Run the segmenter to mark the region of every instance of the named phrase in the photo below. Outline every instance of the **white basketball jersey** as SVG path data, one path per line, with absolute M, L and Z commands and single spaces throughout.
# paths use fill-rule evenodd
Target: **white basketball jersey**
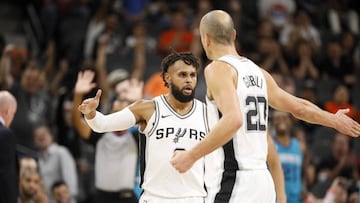
M 203 139 L 208 131 L 206 111 L 206 105 L 195 99 L 191 110 L 185 115 L 180 115 L 172 108 L 163 95 L 154 98 L 156 109 L 154 113 L 151 117 L 144 131 L 140 132 L 142 134 L 140 143 L 141 153 L 141 186 L 145 193 L 165 198 L 205 197 L 206 193 L 204 186 L 204 158 L 200 159 L 194 164 L 190 170 L 185 173 L 180 173 L 169 163 L 173 155 L 175 149 L 186 150 L 191 148 Z
M 238 75 L 237 80 L 237 93 L 239 100 L 243 121 L 242 127 L 237 131 L 235 136 L 225 145 L 206 156 L 206 186 L 211 190 L 221 190 L 219 186 L 223 187 L 225 180 L 228 185 L 235 184 L 236 171 L 241 170 L 266 169 L 267 147 L 267 133 L 266 135 L 268 112 L 267 104 L 268 102 L 266 81 L 259 67 L 247 58 L 230 55 L 226 55 L 217 60 L 230 64 L 236 70 Z M 210 129 L 214 126 L 221 116 L 215 103 L 206 98 Z M 224 179 L 224 175 L 227 175 L 227 180 Z

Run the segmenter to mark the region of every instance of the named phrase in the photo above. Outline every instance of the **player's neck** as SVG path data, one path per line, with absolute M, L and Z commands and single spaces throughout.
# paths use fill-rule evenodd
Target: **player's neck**
M 230 55 L 239 56 L 239 55 L 234 47 L 229 45 L 228 46 L 218 45 L 214 45 L 214 47 L 212 49 L 213 51 L 211 55 L 211 59 L 214 60 L 215 60 L 221 57 L 226 55 Z
M 170 105 L 175 111 L 181 115 L 184 115 L 188 113 L 191 109 L 193 105 L 194 100 L 192 100 L 188 102 L 181 102 L 174 97 L 173 95 L 169 94 L 168 93 L 165 97 L 165 98 Z

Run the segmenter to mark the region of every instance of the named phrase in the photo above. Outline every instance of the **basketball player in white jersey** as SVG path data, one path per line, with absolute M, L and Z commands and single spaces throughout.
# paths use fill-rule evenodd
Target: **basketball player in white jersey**
M 170 163 L 180 172 L 186 172 L 196 160 L 206 155 L 206 175 L 205 182 L 208 193 L 206 202 L 243 203 L 252 202 L 271 203 L 276 201 L 273 181 L 266 167 L 267 146 L 267 139 L 268 105 L 278 110 L 289 112 L 297 118 L 308 122 L 331 127 L 344 134 L 356 137 L 360 134 L 360 125 L 346 115 L 348 109 L 340 110 L 335 114 L 327 112 L 306 100 L 293 96 L 278 87 L 271 75 L 248 59 L 239 55 L 236 50 L 234 43 L 236 36 L 232 19 L 228 13 L 220 10 L 215 10 L 205 14 L 200 23 L 200 32 L 202 45 L 208 58 L 213 61 L 204 69 L 207 88 L 208 115 L 210 122 L 210 131 L 204 140 L 191 149 L 184 151 L 176 151 Z
M 113 131 L 124 130 L 136 124 L 139 125 L 140 136 L 141 158 L 141 186 L 144 191 L 140 198 L 140 203 L 203 203 L 206 192 L 204 186 L 204 159 L 197 160 L 189 171 L 185 173 L 180 173 L 174 169 L 170 163 L 170 160 L 175 150 L 188 150 L 202 140 L 208 131 L 206 111 L 205 103 L 198 100 L 194 99 L 194 92 L 197 81 L 197 71 L 199 68 L 198 60 L 190 53 L 173 53 L 166 57 L 162 62 L 162 76 L 166 86 L 170 89 L 169 94 L 158 96 L 151 100 L 143 100 L 135 102 L 129 106 L 122 110 L 112 114 L 104 115 L 96 111 L 101 94 L 101 90 L 98 91 L 95 97 L 83 101 L 79 109 L 85 116 L 87 122 L 92 129 L 97 132 Z

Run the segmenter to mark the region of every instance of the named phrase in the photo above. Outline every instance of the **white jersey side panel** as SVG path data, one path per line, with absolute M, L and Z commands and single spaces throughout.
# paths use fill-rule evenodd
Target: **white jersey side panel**
M 195 100 L 191 110 L 185 115 L 179 115 L 167 102 L 164 96 L 162 95 L 153 99 L 157 108 L 143 132 L 139 132 L 144 134 L 146 143 L 141 146 L 145 160 L 142 160 L 143 169 L 142 180 L 142 187 L 145 193 L 164 198 L 201 197 L 205 197 L 206 193 L 204 186 L 204 159 L 199 159 L 188 172 L 180 174 L 170 163 L 175 149 L 187 150 L 191 148 L 203 139 L 208 131 L 206 111 L 205 103 Z
M 266 169 L 267 147 L 267 138 L 266 131 L 267 127 L 268 111 L 267 107 L 268 103 L 266 81 L 259 67 L 247 58 L 228 55 L 220 58 L 217 60 L 227 63 L 233 67 L 238 72 L 237 87 L 237 93 L 239 100 L 243 120 L 243 124 L 231 141 L 225 145 L 206 156 L 206 185 L 209 190 L 219 190 L 224 178 L 223 171 L 228 171 Z M 209 123 L 210 130 L 213 127 L 221 116 L 216 106 L 215 102 L 206 98 Z

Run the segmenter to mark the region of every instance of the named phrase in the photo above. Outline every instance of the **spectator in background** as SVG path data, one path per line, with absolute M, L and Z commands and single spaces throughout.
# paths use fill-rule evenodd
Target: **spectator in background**
M 354 180 L 348 179 L 341 177 L 336 177 L 327 191 L 325 196 L 323 200 L 324 203 L 330 203 L 335 202 L 335 203 L 339 202 L 358 203 L 359 201 L 359 196 L 357 188 L 356 190 L 355 182 Z
M 160 63 L 160 61 L 155 61 L 158 63 L 154 64 L 148 63 L 155 60 L 149 57 L 155 58 L 156 52 L 156 47 L 157 41 L 147 33 L 148 31 L 145 25 L 141 22 L 138 22 L 133 25 L 132 29 L 132 33 L 126 38 L 125 43 L 125 51 L 128 52 L 133 53 L 133 62 L 132 66 L 133 66 L 131 77 L 138 80 L 142 80 L 146 71 L 149 72 L 149 70 L 145 70 L 145 68 L 153 71 L 154 72 L 158 70 L 158 66 Z
M 135 48 L 137 44 L 144 44 L 145 48 L 148 50 L 154 50 L 156 45 L 156 40 L 150 36 L 148 35 L 146 26 L 145 25 L 145 24 L 140 21 L 137 21 L 132 27 L 131 34 L 128 35 L 125 40 L 125 44 L 127 49 L 131 49 Z
M 78 191 L 78 179 L 75 162 L 68 149 L 64 147 L 59 145 L 53 141 L 53 135 L 49 127 L 45 125 L 40 125 L 35 128 L 33 134 L 35 143 L 40 152 L 39 161 L 39 167 L 41 176 L 46 190 L 50 200 L 52 200 L 51 195 L 51 187 L 54 182 L 60 180 L 64 180 L 69 187 L 72 197 L 76 198 Z
M 81 137 L 90 143 L 95 146 L 95 186 L 96 188 L 95 203 L 100 203 L 104 202 L 109 203 L 123 203 L 137 202 L 134 192 L 137 160 L 138 156 L 138 151 L 136 142 L 133 137 L 134 135 L 128 130 L 104 133 L 94 133 L 82 118 L 81 113 L 76 107 L 80 105 L 85 95 L 89 93 L 95 86 L 93 80 L 95 75 L 93 71 L 87 70 L 78 73 L 78 78 L 75 85 L 74 92 L 74 107 L 72 111 L 72 117 L 74 125 Z M 130 95 L 134 96 L 135 95 L 139 96 L 139 91 L 134 92 L 130 86 L 130 82 L 128 79 L 128 74 L 123 74 L 122 77 L 117 79 L 117 83 L 114 88 L 116 92 L 116 96 L 113 101 L 111 112 L 114 112 L 121 109 L 132 102 L 128 100 Z
M 51 188 L 51 193 L 55 202 L 56 203 L 76 203 L 75 199 L 72 197 L 69 189 L 65 182 L 61 180 L 59 180 L 54 183 Z
M 296 45 L 299 40 L 305 40 L 309 42 L 310 47 L 314 53 L 318 53 L 321 47 L 321 42 L 319 30 L 313 25 L 311 19 L 305 10 L 300 10 L 295 13 L 293 21 L 288 22 L 280 33 L 280 42 L 281 44 L 289 55 L 296 52 Z
M 109 35 L 104 34 L 100 40 L 99 38 L 98 48 L 96 58 L 95 66 L 85 66 L 82 70 L 88 69 L 95 70 L 96 74 L 95 75 L 96 84 L 103 90 L 103 94 L 104 98 L 101 104 L 102 110 L 109 112 L 112 107 L 114 96 L 116 97 L 114 91 L 115 85 L 126 77 L 132 77 L 138 78 L 142 77 L 143 72 L 145 68 L 146 57 L 144 51 L 145 53 L 144 34 L 140 27 L 139 33 L 134 41 L 136 41 L 134 50 L 135 54 L 134 60 L 134 64 L 129 65 L 129 64 L 124 65 L 125 61 L 117 64 L 115 69 L 110 71 L 108 69 L 108 62 L 111 57 L 107 52 L 111 42 L 111 39 Z M 131 61 L 127 58 L 123 58 L 122 60 Z M 121 63 L 123 68 L 118 68 Z M 122 51 L 127 50 L 123 48 Z M 133 75 L 129 76 L 129 73 Z
M 120 25 L 119 27 L 119 16 L 115 13 L 109 13 L 106 17 L 105 22 L 105 26 L 103 30 L 100 35 L 96 39 L 96 44 L 92 53 L 93 59 L 97 58 L 98 54 L 97 52 L 100 48 L 100 46 L 104 46 L 105 51 L 107 60 L 105 65 L 107 72 L 110 72 L 118 67 L 118 65 L 123 63 L 123 58 L 121 57 L 122 49 L 124 42 L 123 43 L 124 37 L 124 31 Z
M 0 91 L 0 190 L 2 193 L 0 196 L 0 202 L 5 203 L 16 202 L 17 195 L 18 191 L 18 176 L 16 166 L 17 166 L 16 151 L 16 137 L 14 133 L 9 129 L 9 127 L 14 117 L 15 113 L 17 109 L 17 102 L 14 96 L 7 91 Z
M 287 62 L 285 61 L 280 44 L 274 39 L 272 38 L 261 38 L 258 42 L 258 49 L 257 53 L 253 58 L 256 63 L 260 64 L 261 67 L 271 73 L 275 72 L 280 74 L 284 76 L 286 76 L 290 75 L 290 73 Z
M 284 57 L 283 51 L 281 46 L 277 39 L 277 32 L 275 27 L 273 23 L 270 19 L 262 19 L 257 28 L 256 33 L 253 40 L 255 44 L 251 46 L 256 46 L 256 52 L 251 54 L 251 58 L 256 62 L 260 64 L 265 69 L 271 73 L 279 73 L 284 76 L 290 75 L 289 68 L 287 62 Z
M 258 7 L 260 18 L 261 19 L 270 19 L 271 21 L 275 26 L 277 31 L 279 32 L 288 21 L 291 16 L 296 10 L 296 4 L 294 0 L 261 0 L 259 1 L 258 2 Z
M 274 24 L 268 19 L 263 19 L 259 24 L 256 30 L 257 35 L 255 35 L 259 38 L 269 38 L 277 40 L 278 36 L 278 34 L 275 29 Z
M 305 80 L 309 80 L 310 79 L 316 81 L 319 77 L 320 74 L 318 68 L 315 64 L 314 59 L 315 59 L 315 55 L 312 48 L 311 47 L 311 42 L 307 41 L 303 39 L 301 39 L 296 42 L 294 49 L 295 53 L 294 51 L 295 56 L 292 65 L 292 74 L 296 80 L 300 82 Z
M 172 14 L 171 19 L 171 24 L 170 28 L 163 32 L 161 34 L 158 41 L 158 50 L 162 57 L 164 57 L 171 53 L 172 51 L 181 52 L 185 52 L 190 51 L 191 45 L 193 41 L 193 34 L 188 28 L 185 14 L 180 11 L 177 11 Z
M 333 40 L 329 42 L 328 42 L 326 46 L 326 54 L 324 58 L 320 61 L 319 67 L 321 72 L 321 76 L 319 76 L 323 79 L 332 80 L 338 80 L 346 85 L 350 87 L 352 86 L 352 82 L 351 78 L 355 73 L 354 67 L 347 61 L 340 43 L 338 40 Z
M 255 34 L 251 34 L 242 36 L 241 40 L 242 46 L 241 44 L 242 50 L 248 51 L 248 57 L 254 60 L 258 60 L 260 49 L 261 51 L 260 45 L 261 47 L 259 40 L 260 41 L 264 39 L 270 41 L 277 41 L 278 35 L 278 33 L 276 32 L 274 24 L 272 23 L 270 19 L 262 19 L 256 27 Z M 249 32 L 252 30 L 248 31 Z
M 287 198 L 287 202 L 292 203 L 298 203 L 302 202 L 303 182 L 304 178 L 303 175 L 303 171 L 306 167 L 304 164 L 304 157 L 306 150 L 306 145 L 300 143 L 300 142 L 296 137 L 292 136 L 292 121 L 289 113 L 285 112 L 275 111 L 272 114 L 272 126 L 275 132 L 274 141 L 277 150 L 284 174 L 285 180 L 285 189 Z
M 41 178 L 39 174 L 36 170 L 29 168 L 25 168 L 27 169 L 22 170 L 20 174 L 19 189 L 19 194 L 18 201 L 14 201 L 14 203 L 16 202 L 21 203 L 48 203 L 48 200 L 45 189 L 44 189 Z M 11 202 L 6 202 L 9 203 Z
M 356 157 L 353 151 L 350 146 L 350 141 L 348 137 L 342 134 L 338 133 L 333 137 L 331 148 L 331 153 L 327 156 L 321 158 L 319 164 L 315 165 L 317 181 L 311 190 L 316 196 L 321 198 L 325 196 L 326 191 L 330 186 L 333 181 L 338 177 L 342 177 L 350 180 L 359 181 L 359 174 L 356 163 Z
M 331 185 L 323 198 L 316 197 L 313 193 L 309 193 L 306 198 L 305 203 L 347 203 L 345 202 L 352 203 L 358 203 L 359 201 L 358 192 L 353 190 L 354 189 L 349 188 L 349 185 L 351 188 L 351 183 L 352 181 L 342 177 L 338 177 L 333 180 L 331 184 Z
M 18 110 L 15 115 L 14 119 L 10 127 L 14 132 L 18 139 L 17 143 L 31 149 L 35 148 L 31 134 L 33 130 L 35 125 L 39 123 L 47 123 L 51 122 L 52 114 L 52 110 L 51 99 L 48 91 L 45 90 L 44 87 L 46 83 L 44 76 L 44 72 L 40 68 L 39 63 L 35 60 L 29 60 L 26 64 L 25 68 L 22 73 L 20 81 L 14 81 L 10 86 L 10 91 L 14 95 L 18 102 Z

